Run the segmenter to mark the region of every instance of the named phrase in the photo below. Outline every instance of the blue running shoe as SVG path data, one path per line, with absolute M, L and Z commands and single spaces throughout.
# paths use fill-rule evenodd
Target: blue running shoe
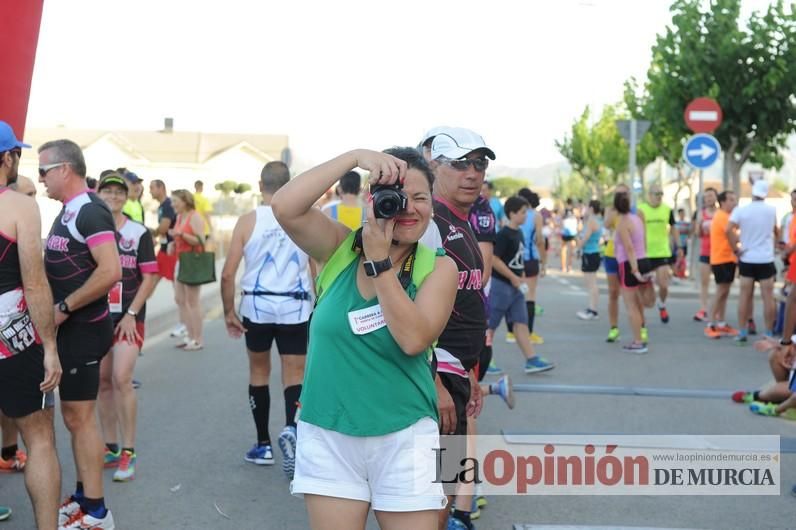
M 734 339 L 735 343 L 740 346 L 744 346 L 748 343 L 748 338 L 747 331 L 743 329 L 741 329 L 738 334 Z
M 499 375 L 503 373 L 503 370 L 496 365 L 494 360 L 491 360 L 488 366 L 486 373 L 488 375 Z
M 496 382 L 490 385 L 490 390 L 492 394 L 500 396 L 507 405 L 509 409 L 513 409 L 515 405 L 515 402 L 511 380 L 510 376 L 504 375 Z
M 283 471 L 289 479 L 293 478 L 295 467 L 295 459 L 297 439 L 297 434 L 296 427 L 290 426 L 285 426 L 279 436 L 278 443 L 283 456 L 282 467 Z
M 463 522 L 456 518 L 452 516 L 448 517 L 447 530 L 475 530 L 475 526 L 471 524 L 468 526 Z
M 275 463 L 272 451 L 272 447 L 269 445 L 263 445 L 255 444 L 250 451 L 248 451 L 244 457 L 245 461 L 259 465 L 272 465 Z
M 554 364 L 541 357 L 537 355 L 526 360 L 524 370 L 526 374 L 537 373 L 547 371 L 552 369 L 556 366 Z
M 0 506 L 0 521 L 6 520 L 10 517 L 12 513 L 11 509 L 6 507 Z

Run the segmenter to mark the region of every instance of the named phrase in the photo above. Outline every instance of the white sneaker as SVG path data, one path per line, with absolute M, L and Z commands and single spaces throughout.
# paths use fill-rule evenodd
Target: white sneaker
M 178 338 L 183 337 L 187 335 L 187 329 L 185 325 L 181 323 L 180 323 L 171 331 L 170 335 L 171 337 Z
M 59 527 L 59 530 L 115 530 L 115 526 L 112 514 L 109 509 L 104 518 L 99 519 L 84 513 L 81 518 L 77 519 L 67 526 Z
M 577 317 L 582 320 L 594 320 L 598 319 L 598 314 L 592 312 L 588 310 L 581 310 L 576 313 Z
M 69 497 L 59 506 L 59 517 L 58 521 L 59 527 L 66 525 L 69 520 L 80 510 L 80 505 Z

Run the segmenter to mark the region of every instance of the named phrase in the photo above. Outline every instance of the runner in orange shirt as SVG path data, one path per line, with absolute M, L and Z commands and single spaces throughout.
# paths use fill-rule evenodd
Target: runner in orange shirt
M 734 192 L 728 190 L 722 192 L 718 195 L 719 207 L 712 220 L 710 227 L 710 263 L 717 287 L 709 313 L 710 322 L 705 329 L 705 335 L 709 338 L 717 339 L 723 336 L 735 336 L 739 332 L 727 324 L 725 319 L 726 305 L 730 290 L 736 274 L 737 258 L 726 234 L 730 216 L 737 203 L 737 199 Z

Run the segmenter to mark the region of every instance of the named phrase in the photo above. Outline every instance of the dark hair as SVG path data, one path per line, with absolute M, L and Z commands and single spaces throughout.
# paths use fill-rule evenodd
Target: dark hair
M 204 184 L 203 181 L 199 180 L 197 180 L 194 182 L 194 186 L 195 188 L 199 187 L 203 187 Z
M 97 191 L 96 190 L 98 182 L 98 180 L 92 177 L 86 177 L 86 184 L 89 189 Z
M 792 194 L 796 193 L 796 189 L 794 189 L 789 193 Z
M 422 154 L 418 152 L 415 148 L 407 147 L 393 147 L 382 151 L 385 153 L 407 162 L 407 169 L 415 169 L 421 172 L 426 177 L 430 189 L 433 189 L 434 177 L 433 173 L 428 163 L 425 159 Z
M 493 182 L 485 180 L 484 182 L 489 190 L 494 190 L 494 186 Z
M 588 205 L 594 212 L 594 213 L 599 215 L 603 212 L 603 208 L 601 203 L 600 201 L 595 199 L 596 200 L 591 200 Z
M 352 170 L 344 174 L 340 179 L 338 188 L 340 193 L 347 194 L 358 195 L 361 190 L 361 175 L 357 172 Z
M 56 159 L 53 163 L 60 162 L 67 163 L 78 176 L 84 178 L 86 177 L 86 163 L 81 148 L 73 141 L 66 139 L 62 139 L 46 142 L 38 148 L 38 154 L 48 150 L 52 150 L 56 153 L 52 156 Z
M 628 193 L 623 192 L 615 193 L 613 207 L 621 214 L 626 214 L 630 212 L 630 197 Z
M 520 196 L 516 195 L 507 199 L 504 204 L 504 211 L 507 217 L 508 216 L 513 213 L 519 212 L 524 207 L 530 206 L 527 200 Z
M 521 188 L 516 194 L 526 200 L 530 208 L 535 209 L 539 206 L 540 202 L 539 195 L 528 188 Z
M 163 181 L 159 179 L 153 179 L 150 184 L 154 184 L 156 188 L 165 190 L 166 188 L 164 181 Z
M 727 200 L 728 194 L 734 194 L 734 190 L 725 190 L 720 193 L 719 193 L 717 197 L 719 202 L 719 204 L 724 204 Z
M 262 169 L 260 178 L 263 192 L 273 194 L 289 181 L 290 177 L 289 169 L 287 165 L 280 161 L 273 161 L 266 164 Z
M 677 211 L 677 213 L 685 213 L 685 209 L 683 208 L 678 208 Z

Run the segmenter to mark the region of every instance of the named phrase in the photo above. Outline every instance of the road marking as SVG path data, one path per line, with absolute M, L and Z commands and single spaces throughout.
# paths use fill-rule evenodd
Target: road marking
M 554 393 L 569 394 L 595 394 L 658 397 L 687 398 L 715 399 L 730 400 L 733 390 L 723 390 L 719 389 L 713 390 L 672 388 L 644 387 L 597 385 L 536 384 L 518 383 L 513 385 L 514 392 Z

